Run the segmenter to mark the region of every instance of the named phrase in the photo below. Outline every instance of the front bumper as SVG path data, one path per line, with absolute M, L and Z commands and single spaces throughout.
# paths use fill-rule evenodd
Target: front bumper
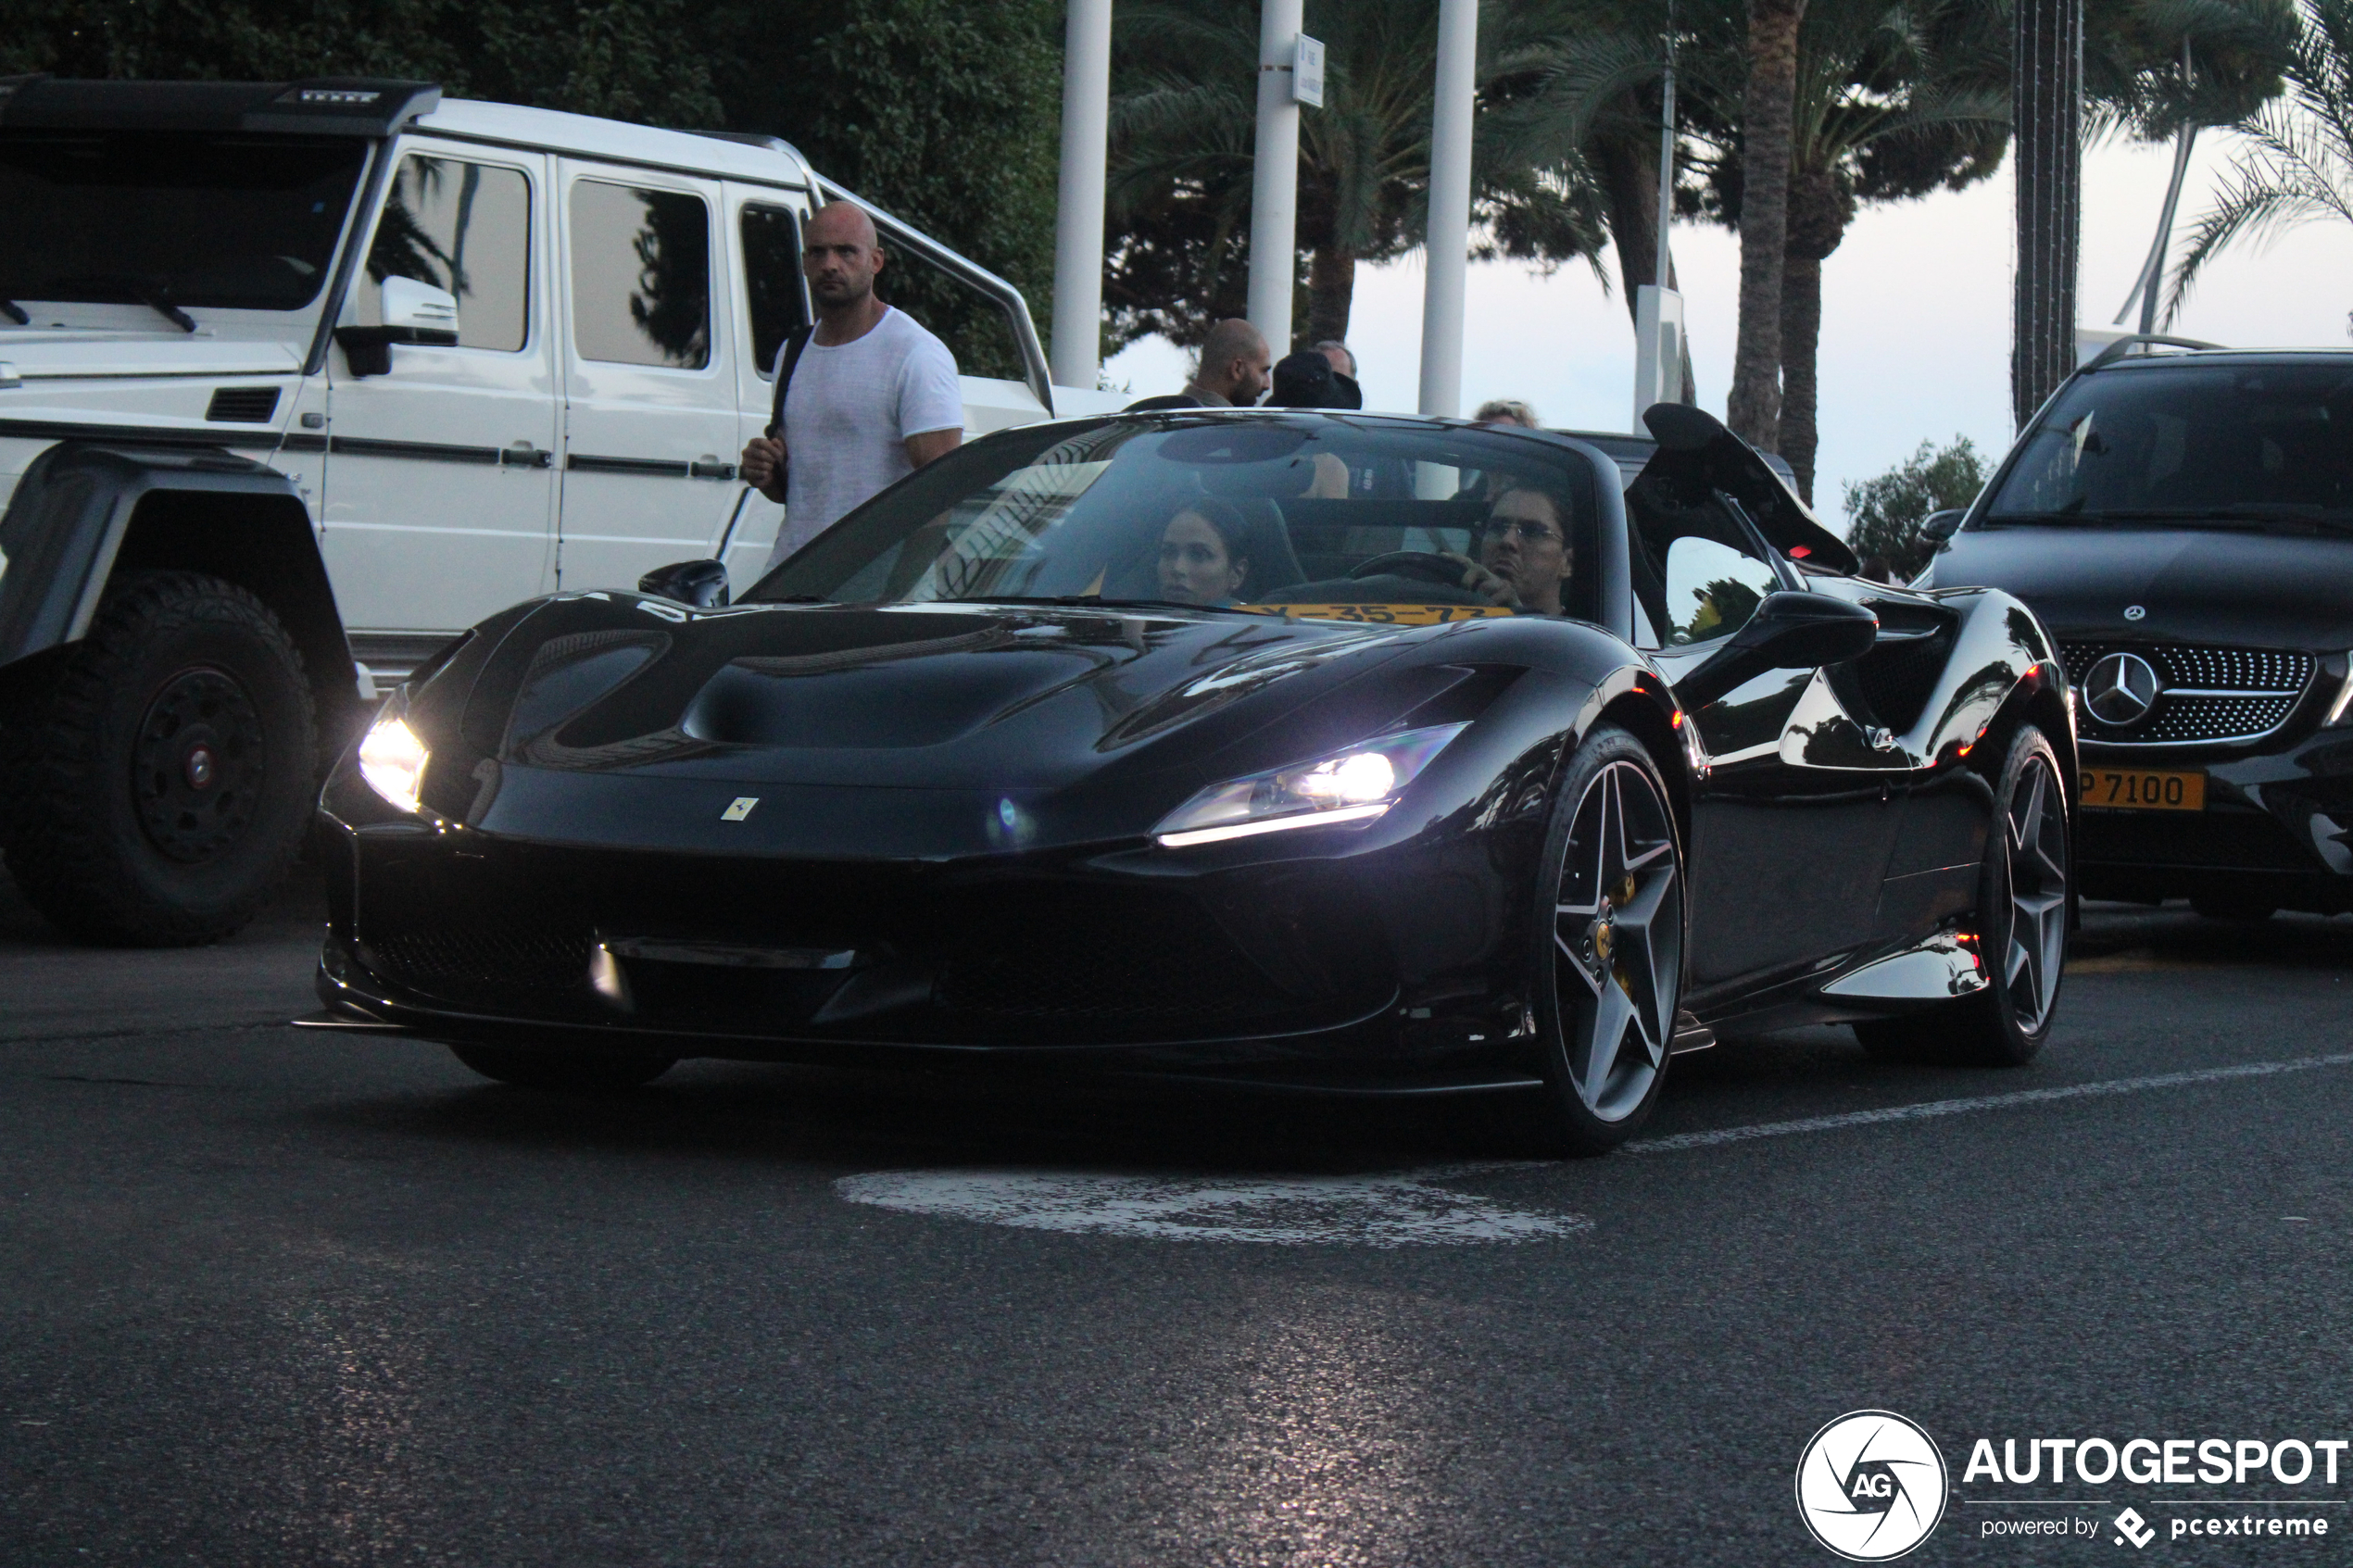
M 330 785 L 323 824 L 331 915 L 317 982 L 323 1000 L 440 1041 L 864 1066 L 982 1063 L 1257 1076 L 1280 1081 L 1504 1082 L 1534 1075 L 1514 986 L 1526 937 L 1512 917 L 1525 904 L 1489 831 L 1384 843 L 1327 829 L 1273 857 L 1245 842 L 1182 855 L 1136 847 L 925 860 L 736 857 L 543 843 L 389 820 L 357 797 L 334 810 L 345 776 Z
M 2081 891 L 2089 897 L 2146 900 L 2208 895 L 2331 913 L 2353 909 L 2353 725 L 2317 730 L 2271 751 L 2218 758 L 2208 749 L 2081 743 L 2082 767 L 2088 774 L 2099 770 L 2196 771 L 2207 775 L 2206 806 L 2202 811 L 2082 809 L 2078 822 L 2076 850 Z

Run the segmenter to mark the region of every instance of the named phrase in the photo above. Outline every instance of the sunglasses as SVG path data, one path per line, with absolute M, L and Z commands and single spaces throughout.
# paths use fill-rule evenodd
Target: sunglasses
M 1492 519 L 1484 524 L 1481 531 L 1483 535 L 1496 537 L 1515 533 L 1522 542 L 1530 546 L 1545 541 L 1566 544 L 1563 535 L 1546 524 L 1531 520 Z

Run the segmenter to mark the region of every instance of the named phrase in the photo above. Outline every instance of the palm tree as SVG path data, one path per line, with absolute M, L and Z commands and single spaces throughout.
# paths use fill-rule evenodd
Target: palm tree
M 2242 115 L 2233 126 L 2247 139 L 2208 211 L 2194 225 L 2188 248 L 2173 272 L 2165 314 L 2170 323 L 2202 270 L 2221 253 L 2242 239 L 2262 244 L 2295 226 L 2333 218 L 2353 223 L 2353 0 L 2309 0 L 2283 67 L 2286 94 Z
M 1806 0 L 1747 0 L 1746 38 L 1747 72 L 1741 114 L 1743 186 L 1740 221 L 1741 260 L 1738 321 L 1732 382 L 1727 403 L 1727 422 L 1732 430 L 1764 450 L 1777 450 L 1780 415 L 1780 320 L 1800 32 Z
M 1256 0 L 1125 0 L 1117 9 L 1109 201 L 1115 232 L 1106 291 L 1115 344 L 1157 331 L 1180 343 L 1196 342 L 1212 320 L 1242 312 L 1254 129 L 1259 9 Z M 1357 263 L 1397 257 L 1419 243 L 1425 214 L 1437 19 L 1433 0 L 1312 0 L 1307 30 L 1326 44 L 1326 104 L 1302 116 L 1298 243 L 1308 254 L 1304 329 L 1309 339 L 1346 335 Z M 1603 230 L 1582 167 L 1566 156 L 1548 165 L 1479 162 L 1480 207 L 1494 249 L 1552 261 L 1593 255 Z M 1491 2 L 1481 19 L 1481 82 L 1492 82 L 1530 31 L 1518 7 Z
M 1810 501 L 1818 441 L 1818 353 L 1822 311 L 1821 271 L 1862 205 L 1919 197 L 1937 189 L 1960 189 L 1996 169 L 2007 138 L 2006 23 L 1995 0 L 1813 0 L 1802 28 L 1791 133 L 1792 156 L 1780 295 L 1779 445 Z M 1728 223 L 1745 220 L 1745 131 L 1730 119 L 1741 100 L 1738 85 L 1722 68 L 1733 51 L 1695 48 L 1690 94 L 1705 151 L 1693 205 Z

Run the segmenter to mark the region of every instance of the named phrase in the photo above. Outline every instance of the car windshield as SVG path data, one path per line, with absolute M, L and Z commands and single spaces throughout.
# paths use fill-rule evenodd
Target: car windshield
M 19 131 L 0 132 L 0 296 L 24 302 L 103 302 L 163 306 L 296 309 L 309 304 L 322 287 L 366 153 L 359 140 L 177 132 Z
M 1524 611 L 1592 617 L 1593 513 L 1592 469 L 1581 454 L 1544 439 L 1375 417 L 1266 413 L 1142 416 L 1037 426 L 1002 433 L 950 453 L 851 513 L 753 587 L 746 600 L 899 604 L 958 600 L 1154 603 L 1329 619 L 1421 622 Z
M 2353 366 L 2321 362 L 2297 365 L 2189 365 L 2120 369 L 2080 378 L 2039 422 L 1983 515 L 1990 522 L 2245 520 L 2257 524 L 2268 519 L 2340 522 L 2353 519 Z

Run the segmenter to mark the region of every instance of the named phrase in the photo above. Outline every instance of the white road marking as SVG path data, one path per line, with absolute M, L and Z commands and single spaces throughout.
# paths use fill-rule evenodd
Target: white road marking
M 1234 1175 L 1218 1177 L 966 1169 L 887 1172 L 844 1177 L 834 1185 L 843 1199 L 908 1212 L 1039 1230 L 1157 1239 L 1290 1245 L 1336 1244 L 1379 1248 L 1516 1243 L 1563 1237 L 1590 1229 L 1592 1222 L 1578 1214 L 1523 1210 L 1440 1187 L 1408 1174 L 1327 1177 Z
M 1671 1152 L 1753 1139 L 1996 1110 L 2036 1103 L 2115 1095 L 2353 1065 L 2353 1052 L 2196 1070 L 1994 1095 L 1913 1104 L 1833 1115 L 1677 1135 L 1629 1142 L 1619 1151 L 1629 1155 Z

